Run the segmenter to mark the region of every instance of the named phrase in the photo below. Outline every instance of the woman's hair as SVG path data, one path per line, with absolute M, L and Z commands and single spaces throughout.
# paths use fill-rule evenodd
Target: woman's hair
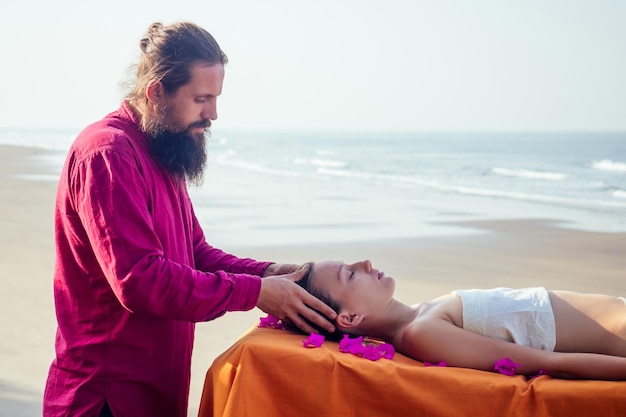
M 300 286 L 319 299 L 337 312 L 342 308 L 339 302 L 326 293 L 317 288 L 312 280 L 312 274 L 314 263 L 309 261 L 309 268 L 305 276 L 296 282 Z M 333 322 L 336 330 L 332 333 L 328 332 L 327 330 L 316 325 L 307 320 L 310 325 L 317 329 L 320 334 L 331 340 L 339 341 L 343 336 L 343 332 L 340 332 L 337 328 L 337 323 Z
M 157 22 L 151 25 L 139 43 L 141 52 L 136 67 L 135 79 L 126 98 L 132 105 L 145 104 L 145 92 L 149 83 L 154 80 L 162 83 L 166 94 L 174 93 L 177 89 L 190 81 L 190 69 L 194 64 L 203 63 L 209 65 L 225 65 L 228 61 L 227 57 L 211 34 L 202 28 L 192 23 L 186 22 L 175 23 L 167 26 Z

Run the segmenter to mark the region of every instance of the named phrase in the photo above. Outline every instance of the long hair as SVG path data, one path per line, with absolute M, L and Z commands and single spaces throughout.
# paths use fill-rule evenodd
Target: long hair
M 140 54 L 136 67 L 135 77 L 131 84 L 126 99 L 131 105 L 140 107 L 146 104 L 145 90 L 151 81 L 162 82 L 166 94 L 171 94 L 190 81 L 190 69 L 194 64 L 203 63 L 210 65 L 225 64 L 229 61 L 227 57 L 211 34 L 195 24 L 188 22 L 179 22 L 167 26 L 157 22 L 150 25 L 143 38 L 139 42 Z

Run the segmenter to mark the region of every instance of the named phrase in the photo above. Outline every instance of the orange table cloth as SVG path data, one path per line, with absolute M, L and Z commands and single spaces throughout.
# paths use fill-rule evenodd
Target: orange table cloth
M 312 417 L 327 416 L 355 417 L 406 416 L 440 416 L 445 417 L 470 416 L 492 417 L 515 416 L 626 416 L 626 382 L 558 380 L 545 375 L 529 380 L 521 376 L 511 377 L 493 373 L 460 368 L 426 367 L 421 363 L 398 353 L 390 360 L 382 358 L 376 362 L 338 351 L 338 343 L 326 341 L 321 348 L 304 348 L 301 341 L 307 337 L 286 331 L 266 328 L 254 328 L 245 334 L 231 347 L 216 359 L 207 372 L 198 417 L 261 417 L 294 416 Z

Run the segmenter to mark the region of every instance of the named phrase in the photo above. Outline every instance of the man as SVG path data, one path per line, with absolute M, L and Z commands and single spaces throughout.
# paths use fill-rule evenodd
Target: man
M 205 133 L 217 116 L 216 101 L 221 92 L 227 58 L 209 32 L 191 23 L 181 23 L 165 26 L 155 22 L 141 41 L 136 84 L 119 109 L 82 131 L 70 149 L 60 178 L 55 211 L 55 236 L 57 251 L 54 278 L 54 292 L 58 324 L 55 359 L 51 365 L 44 396 L 43 416 L 186 417 L 195 322 L 211 320 L 229 311 L 248 310 L 256 306 L 267 313 L 289 320 L 307 332 L 312 330 L 304 318 L 324 327 L 333 327 L 316 309 L 334 319 L 334 311 L 294 283 L 306 272 L 293 265 L 261 262 L 228 254 L 207 244 L 187 193 L 186 182 L 200 182 L 206 161 Z

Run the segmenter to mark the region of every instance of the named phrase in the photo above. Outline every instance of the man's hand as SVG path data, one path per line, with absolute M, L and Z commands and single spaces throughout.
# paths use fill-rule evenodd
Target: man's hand
M 336 319 L 336 314 L 331 308 L 299 286 L 295 282 L 302 278 L 308 271 L 309 265 L 305 266 L 292 273 L 279 275 L 267 276 L 261 280 L 261 289 L 257 305 L 261 310 L 282 320 L 288 320 L 306 333 L 316 332 L 314 328 L 303 319 L 303 317 L 322 328 L 326 329 L 330 332 L 334 332 L 334 327 L 323 315 L 331 319 Z
M 290 264 L 283 264 L 271 263 L 265 270 L 263 276 L 264 277 L 279 275 L 288 274 L 295 272 L 302 268 L 302 265 Z M 304 273 L 300 277 L 304 276 Z

